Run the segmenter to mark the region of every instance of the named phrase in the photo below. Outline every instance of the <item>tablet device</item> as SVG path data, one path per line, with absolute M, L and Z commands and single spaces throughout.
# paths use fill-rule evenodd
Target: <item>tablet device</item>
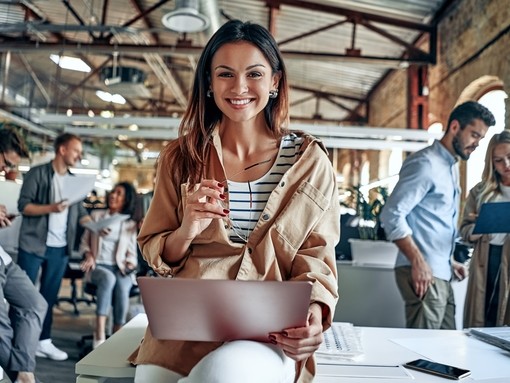
M 250 281 L 147 277 L 138 277 L 138 282 L 144 307 L 148 318 L 149 328 L 154 338 L 166 340 L 213 341 L 226 341 L 244 339 L 263 341 L 267 342 L 269 332 L 279 332 L 287 328 L 300 327 L 305 326 L 310 302 L 312 283 L 303 281 Z
M 489 203 L 482 203 L 479 214 L 476 220 L 474 230 L 473 228 L 473 234 L 505 233 L 510 233 L 510 202 L 491 202 Z

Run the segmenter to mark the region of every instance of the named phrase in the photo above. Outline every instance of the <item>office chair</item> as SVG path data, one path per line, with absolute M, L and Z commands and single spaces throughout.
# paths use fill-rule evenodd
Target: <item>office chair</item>
M 80 351 L 79 355 L 80 359 L 87 355 L 92 350 L 93 334 L 88 334 L 82 336 L 80 340 L 76 343 Z M 91 301 L 95 302 L 95 298 L 97 289 L 97 285 L 89 281 L 86 281 L 84 287 L 84 293 L 92 296 Z M 140 296 L 140 291 L 138 285 L 132 285 L 129 296 L 130 298 Z M 107 338 L 110 336 L 108 335 L 105 337 Z
M 89 305 L 95 300 L 84 297 L 82 293 L 79 297 L 78 293 L 77 280 L 84 278 L 84 272 L 80 268 L 81 258 L 70 257 L 68 262 L 65 273 L 63 277 L 70 280 L 71 293 L 70 297 L 59 297 L 57 301 L 57 305 L 61 302 L 67 302 L 73 304 L 74 314 L 78 317 L 80 313 L 77 306 L 79 302 L 83 302 Z

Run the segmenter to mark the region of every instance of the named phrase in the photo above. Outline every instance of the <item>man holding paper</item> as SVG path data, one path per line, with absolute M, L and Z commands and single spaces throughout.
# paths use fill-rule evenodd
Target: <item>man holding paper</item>
M 68 354 L 54 346 L 51 341 L 52 309 L 56 301 L 69 256 L 73 250 L 77 227 L 78 223 L 82 224 L 91 219 L 86 210 L 81 203 L 80 196 L 72 193 L 73 187 L 68 185 L 73 185 L 71 178 L 75 177 L 70 173 L 69 168 L 81 159 L 82 151 L 81 139 L 75 135 L 64 133 L 56 138 L 54 145 L 55 149 L 55 158 L 48 163 L 33 167 L 25 176 L 18 203 L 18 209 L 23 215 L 22 225 L 20 230 L 18 264 L 25 271 L 34 284 L 41 268 L 40 291 L 48 304 L 48 310 L 44 322 L 36 355 L 55 360 L 67 360 Z M 83 199 L 90 190 L 82 186 Z

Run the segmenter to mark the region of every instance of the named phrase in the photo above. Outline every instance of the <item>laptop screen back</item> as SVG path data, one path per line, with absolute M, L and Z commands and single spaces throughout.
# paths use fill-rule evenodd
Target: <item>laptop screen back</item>
M 165 339 L 199 341 L 225 341 L 243 339 L 267 341 L 269 332 L 279 332 L 287 328 L 300 327 L 306 324 L 312 284 L 308 282 L 298 281 L 248 281 L 145 277 L 139 277 L 138 281 L 144 307 L 148 317 L 150 331 L 156 339 Z

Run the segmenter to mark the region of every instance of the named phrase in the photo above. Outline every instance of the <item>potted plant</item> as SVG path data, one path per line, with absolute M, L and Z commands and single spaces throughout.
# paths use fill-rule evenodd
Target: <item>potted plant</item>
M 359 236 L 360 239 L 378 240 L 384 240 L 386 239 L 384 231 L 381 226 L 380 221 L 380 214 L 388 196 L 388 189 L 385 187 L 379 187 L 373 188 L 368 191 L 367 196 L 363 193 L 360 186 L 355 186 L 350 189 L 350 200 L 343 204 L 344 206 L 352 208 L 355 210 L 355 215 L 348 223 L 349 226 L 358 228 Z
M 360 238 L 353 238 L 349 239 L 351 250 L 351 255 L 354 262 L 360 264 L 380 264 L 393 267 L 398 250 L 395 244 L 390 242 L 386 241 L 386 237 L 380 221 L 380 215 L 388 196 L 388 188 L 379 186 L 371 189 L 365 195 L 359 186 L 351 188 L 351 194 L 356 214 L 350 221 L 350 226 L 357 227 Z

